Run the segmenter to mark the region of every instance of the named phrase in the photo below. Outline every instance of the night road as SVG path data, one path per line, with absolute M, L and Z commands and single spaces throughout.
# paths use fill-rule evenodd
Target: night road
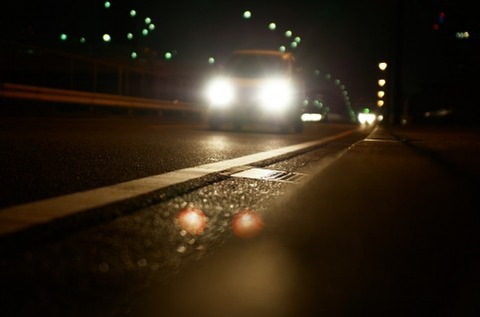
M 349 124 L 312 124 L 301 134 L 280 134 L 265 128 L 248 128 L 242 132 L 208 130 L 202 122 L 180 122 L 166 124 L 157 118 L 115 116 L 87 118 L 34 118 L 6 117 L 2 119 L 2 231 L 7 223 L 25 225 L 17 234 L 3 234 L 1 269 L 3 311 L 9 316 L 30 316 L 36 313 L 52 316 L 185 316 L 193 314 L 200 316 L 279 316 L 320 315 L 349 316 L 364 312 L 370 315 L 417 316 L 474 316 L 478 309 L 478 232 L 478 202 L 474 199 L 479 173 L 475 158 L 478 153 L 478 132 L 470 128 L 444 131 L 434 128 L 390 130 Z M 121 189 L 127 193 L 133 185 L 152 183 L 156 183 L 148 194 L 83 211 L 59 203 L 59 199 L 80 193 L 80 199 L 90 200 L 98 188 L 108 188 L 115 197 L 115 184 L 131 184 Z M 186 171 L 195 175 L 185 181 L 166 186 L 161 185 L 166 174 L 181 180 Z M 264 171 L 288 172 L 296 177 L 284 180 L 268 176 Z M 72 214 L 60 216 L 54 211 L 68 209 Z M 32 211 L 60 218 L 35 217 Z M 195 171 L 204 169 L 211 171 L 196 178 Z M 23 214 L 16 219 L 12 212 Z
M 480 317 L 480 108 L 478 104 L 478 75 L 480 68 L 480 27 L 475 1 L 428 1 L 328 0 L 287 2 L 257 1 L 164 1 L 126 0 L 42 1 L 18 0 L 2 2 L 0 44 L 0 317 L 102 317 L 358 317 Z

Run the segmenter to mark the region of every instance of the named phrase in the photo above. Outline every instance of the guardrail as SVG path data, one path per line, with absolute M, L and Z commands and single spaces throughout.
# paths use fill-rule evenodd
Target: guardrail
M 176 100 L 159 100 L 108 94 L 76 91 L 17 84 L 7 83 L 0 84 L 0 97 L 5 98 L 24 99 L 50 102 L 69 103 L 98 106 L 124 107 L 131 108 L 145 109 L 168 110 L 173 111 L 203 113 L 205 109 L 196 103 L 189 103 Z

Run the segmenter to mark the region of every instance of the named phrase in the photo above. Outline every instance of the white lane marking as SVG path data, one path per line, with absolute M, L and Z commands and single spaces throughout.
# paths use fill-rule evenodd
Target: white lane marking
M 241 166 L 250 165 L 257 162 L 321 145 L 346 136 L 358 129 L 352 129 L 323 139 L 280 148 L 214 163 L 206 164 L 125 182 L 109 186 L 66 195 L 10 207 L 0 210 L 0 235 L 10 234 L 37 225 L 48 223 L 55 220 L 90 210 L 96 209 L 131 199 L 142 195 L 146 195 L 173 185 L 195 179 L 212 173 L 219 172 Z

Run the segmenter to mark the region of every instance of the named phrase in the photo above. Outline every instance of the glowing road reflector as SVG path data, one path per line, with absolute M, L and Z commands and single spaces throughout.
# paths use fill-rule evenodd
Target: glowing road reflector
M 244 210 L 234 215 L 232 222 L 232 230 L 235 235 L 242 238 L 252 238 L 259 234 L 263 229 L 263 222 L 260 216 L 251 210 Z
M 188 207 L 179 212 L 176 216 L 176 222 L 179 227 L 187 232 L 187 233 L 195 235 L 200 235 L 205 230 L 207 223 L 207 218 L 202 210 L 196 208 Z

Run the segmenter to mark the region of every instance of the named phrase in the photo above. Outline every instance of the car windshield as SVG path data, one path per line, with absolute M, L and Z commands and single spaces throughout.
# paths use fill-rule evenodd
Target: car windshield
M 276 55 L 266 55 L 244 54 L 234 54 L 227 62 L 225 66 L 225 72 L 229 75 L 237 77 L 250 78 L 263 77 L 275 75 L 280 75 L 284 74 L 288 71 L 289 67 L 287 60 L 285 60 Z

